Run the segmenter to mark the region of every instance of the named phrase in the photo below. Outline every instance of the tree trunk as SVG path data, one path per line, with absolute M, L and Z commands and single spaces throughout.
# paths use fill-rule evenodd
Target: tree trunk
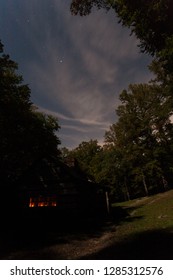
M 142 171 L 142 179 L 144 187 L 144 189 L 147 197 L 149 195 L 148 190 L 146 183 L 144 174 L 143 173 Z
M 125 189 L 125 193 L 128 201 L 132 199 L 130 199 L 130 195 L 127 185 L 126 176 L 124 181 Z
M 168 189 L 168 183 L 164 176 L 162 174 L 162 179 L 164 190 L 167 191 Z

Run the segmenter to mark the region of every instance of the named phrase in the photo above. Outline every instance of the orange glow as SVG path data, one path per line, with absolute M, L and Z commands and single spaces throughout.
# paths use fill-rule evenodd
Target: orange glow
M 46 205 L 42 202 L 39 202 L 38 205 L 38 207 L 42 207 Z
M 41 196 L 37 197 L 32 197 L 30 198 L 29 207 L 56 207 L 57 205 L 56 198 L 55 196 L 49 197 L 44 197 Z
M 29 203 L 29 207 L 35 207 L 35 204 L 31 202 Z
M 56 202 L 52 202 L 52 205 L 50 206 L 55 206 L 53 207 L 57 206 L 57 203 Z

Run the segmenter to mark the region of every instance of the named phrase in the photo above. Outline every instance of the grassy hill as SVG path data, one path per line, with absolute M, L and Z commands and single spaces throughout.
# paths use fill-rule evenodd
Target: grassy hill
M 123 213 L 127 215 L 124 220 L 121 221 L 122 227 L 121 231 L 125 230 L 125 234 L 131 234 L 138 233 L 149 230 L 156 230 L 167 229 L 173 226 L 173 190 L 148 197 L 142 198 L 113 205 L 113 209 L 115 209 L 115 215 L 116 213 L 116 207 L 121 207 Z
M 114 229 L 115 231 L 109 245 L 95 254 L 88 256 L 88 258 L 99 259 L 164 259 L 173 259 L 173 190 L 170 191 L 151 196 L 138 199 L 113 205 L 112 213 L 114 221 Z

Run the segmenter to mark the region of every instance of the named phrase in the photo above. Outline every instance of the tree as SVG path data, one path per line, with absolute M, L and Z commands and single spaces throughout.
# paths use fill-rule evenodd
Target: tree
M 151 55 L 155 58 L 149 68 L 157 77 L 148 84 L 130 85 L 128 91 L 124 90 L 120 96 L 122 105 L 118 107 L 117 114 L 119 118 L 118 122 L 112 125 L 109 130 L 105 135 L 106 146 L 115 153 L 118 154 L 119 165 L 117 159 L 114 163 L 116 167 L 116 173 L 120 175 L 119 180 L 126 191 L 133 196 L 145 193 L 146 195 L 156 188 L 167 187 L 167 179 L 170 183 L 172 176 L 172 156 L 173 150 L 172 146 L 173 126 L 169 119 L 173 113 L 173 101 L 172 97 L 173 85 L 172 81 L 173 75 L 173 23 L 172 19 L 173 7 L 173 2 L 169 0 L 83 0 L 73 0 L 71 3 L 71 12 L 75 15 L 80 14 L 81 16 L 90 14 L 93 8 L 113 9 L 119 17 L 119 21 L 122 25 L 131 29 L 131 33 L 134 33 L 139 40 L 139 46 L 141 51 Z
M 111 196 L 112 200 L 123 200 L 125 196 L 121 187 L 119 186 L 121 185 L 119 173 L 119 163 L 120 157 L 119 159 L 120 154 L 112 146 L 111 148 L 106 146 L 102 147 L 98 144 L 97 140 L 91 140 L 87 142 L 84 141 L 76 148 L 68 152 L 67 158 L 73 158 L 77 160 L 77 165 L 79 169 L 86 178 L 94 183 L 97 183 L 99 187 L 99 192 L 105 192 L 105 190 L 109 191 Z M 66 149 L 65 152 L 66 155 Z
M 147 52 L 153 55 L 157 52 L 165 48 L 169 42 L 166 41 L 173 37 L 172 13 L 173 11 L 173 4 L 171 0 L 108 0 L 72 0 L 71 5 L 71 12 L 75 15 L 80 14 L 81 16 L 90 14 L 93 7 L 97 7 L 98 9 L 103 8 L 107 10 L 114 9 L 118 16 L 122 25 L 129 27 L 141 42 L 140 45 L 142 51 Z
M 137 85 L 130 85 L 128 91 L 124 90 L 120 95 L 120 99 L 122 103 L 117 110 L 117 114 L 119 118 L 117 123 L 112 125 L 109 131 L 105 135 L 105 141 L 108 146 L 110 145 L 115 147 L 121 154 L 120 168 L 124 177 L 124 185 L 128 183 L 130 186 L 130 193 L 134 195 L 138 193 L 142 193 L 147 195 L 153 191 L 157 191 L 165 187 L 164 181 L 168 176 L 167 168 L 171 166 L 170 159 L 168 162 L 168 155 L 172 154 L 171 146 L 172 138 L 172 125 L 170 122 L 171 109 L 170 111 L 169 97 L 165 93 L 162 87 L 158 85 L 139 84 Z M 166 161 L 167 162 L 166 166 L 162 163 Z
M 110 9 L 110 1 L 104 0 L 72 0 L 70 8 L 72 14 L 75 15 L 85 16 L 90 14 L 92 10 L 92 8 L 97 7 L 98 9 L 103 8 Z
M 111 8 L 116 12 L 122 25 L 130 28 L 132 33 L 134 33 L 140 41 L 139 45 L 142 52 L 145 52 L 160 58 L 159 59 L 163 62 L 164 61 L 165 66 L 169 72 L 172 72 L 173 58 L 173 23 L 172 19 L 173 9 L 173 4 L 172 0 L 106 0 L 85 0 L 81 1 L 77 0 L 73 0 L 71 4 L 71 10 L 72 14 L 86 15 L 90 13 L 93 7 L 97 7 L 98 9 L 103 8 L 107 10 Z
M 101 146 L 99 145 L 97 140 L 92 140 L 92 139 L 89 141 L 83 141 L 83 142 L 79 144 L 79 146 L 71 151 L 71 154 L 77 161 L 80 169 L 85 173 L 89 180 L 95 181 L 94 177 L 95 177 L 93 164 L 95 156 L 99 154 L 101 150 Z
M 44 159 L 50 162 L 54 159 L 58 157 L 59 153 L 58 149 L 58 145 L 60 142 L 56 134 L 59 128 L 58 121 L 52 116 L 40 112 L 35 108 L 30 99 L 30 90 L 28 85 L 23 84 L 22 76 L 18 75 L 17 72 L 18 67 L 17 63 L 11 60 L 9 56 L 3 53 L 3 46 L 0 42 L 0 119 L 0 129 L 1 133 L 0 140 L 0 167 L 1 183 L 3 187 L 7 191 L 14 186 L 19 177 L 36 161 L 40 161 Z
M 60 150 L 60 152 L 62 160 L 66 159 L 70 154 L 70 150 L 68 148 L 64 147 L 63 146 Z

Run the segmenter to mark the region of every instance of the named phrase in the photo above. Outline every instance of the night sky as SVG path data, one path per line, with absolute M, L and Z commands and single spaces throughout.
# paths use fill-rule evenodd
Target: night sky
M 61 128 L 58 134 L 63 146 L 73 148 L 83 141 L 88 141 L 91 139 L 97 139 L 100 144 L 104 142 L 104 134 L 111 124 L 116 121 L 115 110 L 119 104 L 119 95 L 124 88 L 127 88 L 130 83 L 136 83 L 147 82 L 152 77 L 147 67 L 152 58 L 139 52 L 138 43 L 134 36 L 130 36 L 130 30 L 121 27 L 114 12 L 95 11 L 90 15 L 86 17 L 74 16 L 70 15 L 70 0 L 0 0 L 0 37 L 3 44 L 5 53 L 10 54 L 11 58 L 17 62 L 19 66 L 19 73 L 24 77 L 24 83 L 28 84 L 31 90 L 31 99 L 38 107 L 42 111 L 58 117 Z

